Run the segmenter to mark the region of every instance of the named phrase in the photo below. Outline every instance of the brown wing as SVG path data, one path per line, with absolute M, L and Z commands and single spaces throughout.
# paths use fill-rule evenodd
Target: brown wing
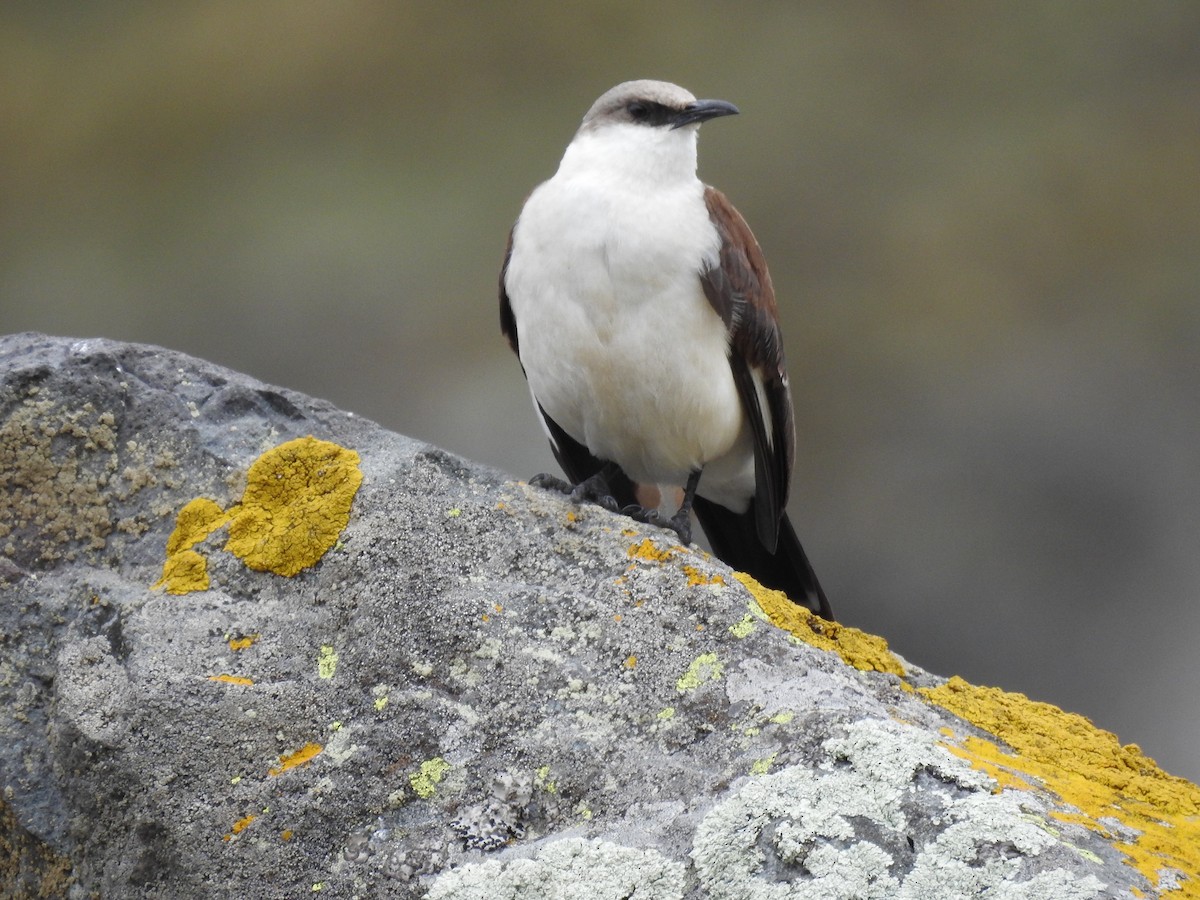
M 706 185 L 705 202 L 721 240 L 719 264 L 700 274 L 705 295 L 729 330 L 731 370 L 754 437 L 756 483 L 755 522 L 760 541 L 773 553 L 778 540 L 779 524 L 787 503 L 794 452 L 794 421 L 773 287 L 763 254 L 748 225 L 723 194 Z M 761 399 L 753 376 L 757 375 L 763 386 Z

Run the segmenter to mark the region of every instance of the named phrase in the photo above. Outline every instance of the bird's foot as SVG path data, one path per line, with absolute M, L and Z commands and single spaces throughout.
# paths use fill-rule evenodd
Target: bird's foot
M 620 513 L 628 516 L 636 521 L 673 531 L 677 534 L 681 544 L 685 546 L 691 544 L 691 524 L 690 511 L 682 509 L 673 516 L 669 518 L 661 514 L 657 508 L 648 508 L 638 505 L 632 505 L 621 508 Z
M 535 475 L 528 480 L 528 485 L 554 491 L 565 494 L 570 494 L 573 489 L 573 485 L 566 481 L 548 473 L 540 473 Z
M 591 502 L 613 512 L 619 511 L 619 504 L 611 494 L 611 490 L 603 474 L 598 472 L 576 485 L 546 473 L 542 473 L 529 478 L 529 485 L 555 491 L 566 495 L 576 502 Z

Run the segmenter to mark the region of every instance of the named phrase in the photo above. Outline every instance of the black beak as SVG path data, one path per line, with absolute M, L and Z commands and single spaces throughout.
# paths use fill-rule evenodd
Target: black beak
M 694 101 L 686 106 L 673 118 L 672 129 L 674 129 L 695 123 L 700 123 L 716 117 L 739 114 L 739 109 L 731 103 L 721 100 L 704 99 Z

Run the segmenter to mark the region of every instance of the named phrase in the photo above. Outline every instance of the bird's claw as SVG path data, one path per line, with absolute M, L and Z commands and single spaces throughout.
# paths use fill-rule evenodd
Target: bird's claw
M 691 542 L 691 523 L 690 514 L 684 513 L 668 518 L 655 508 L 648 508 L 638 505 L 630 505 L 620 509 L 620 512 L 636 521 L 675 532 L 682 544 L 687 547 Z

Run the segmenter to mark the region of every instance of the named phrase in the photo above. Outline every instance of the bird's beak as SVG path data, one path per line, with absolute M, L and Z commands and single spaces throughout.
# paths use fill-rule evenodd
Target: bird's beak
M 700 123 L 716 117 L 739 114 L 739 109 L 733 104 L 722 100 L 702 99 L 688 104 L 674 117 L 672 129 L 674 129 L 695 123 Z

